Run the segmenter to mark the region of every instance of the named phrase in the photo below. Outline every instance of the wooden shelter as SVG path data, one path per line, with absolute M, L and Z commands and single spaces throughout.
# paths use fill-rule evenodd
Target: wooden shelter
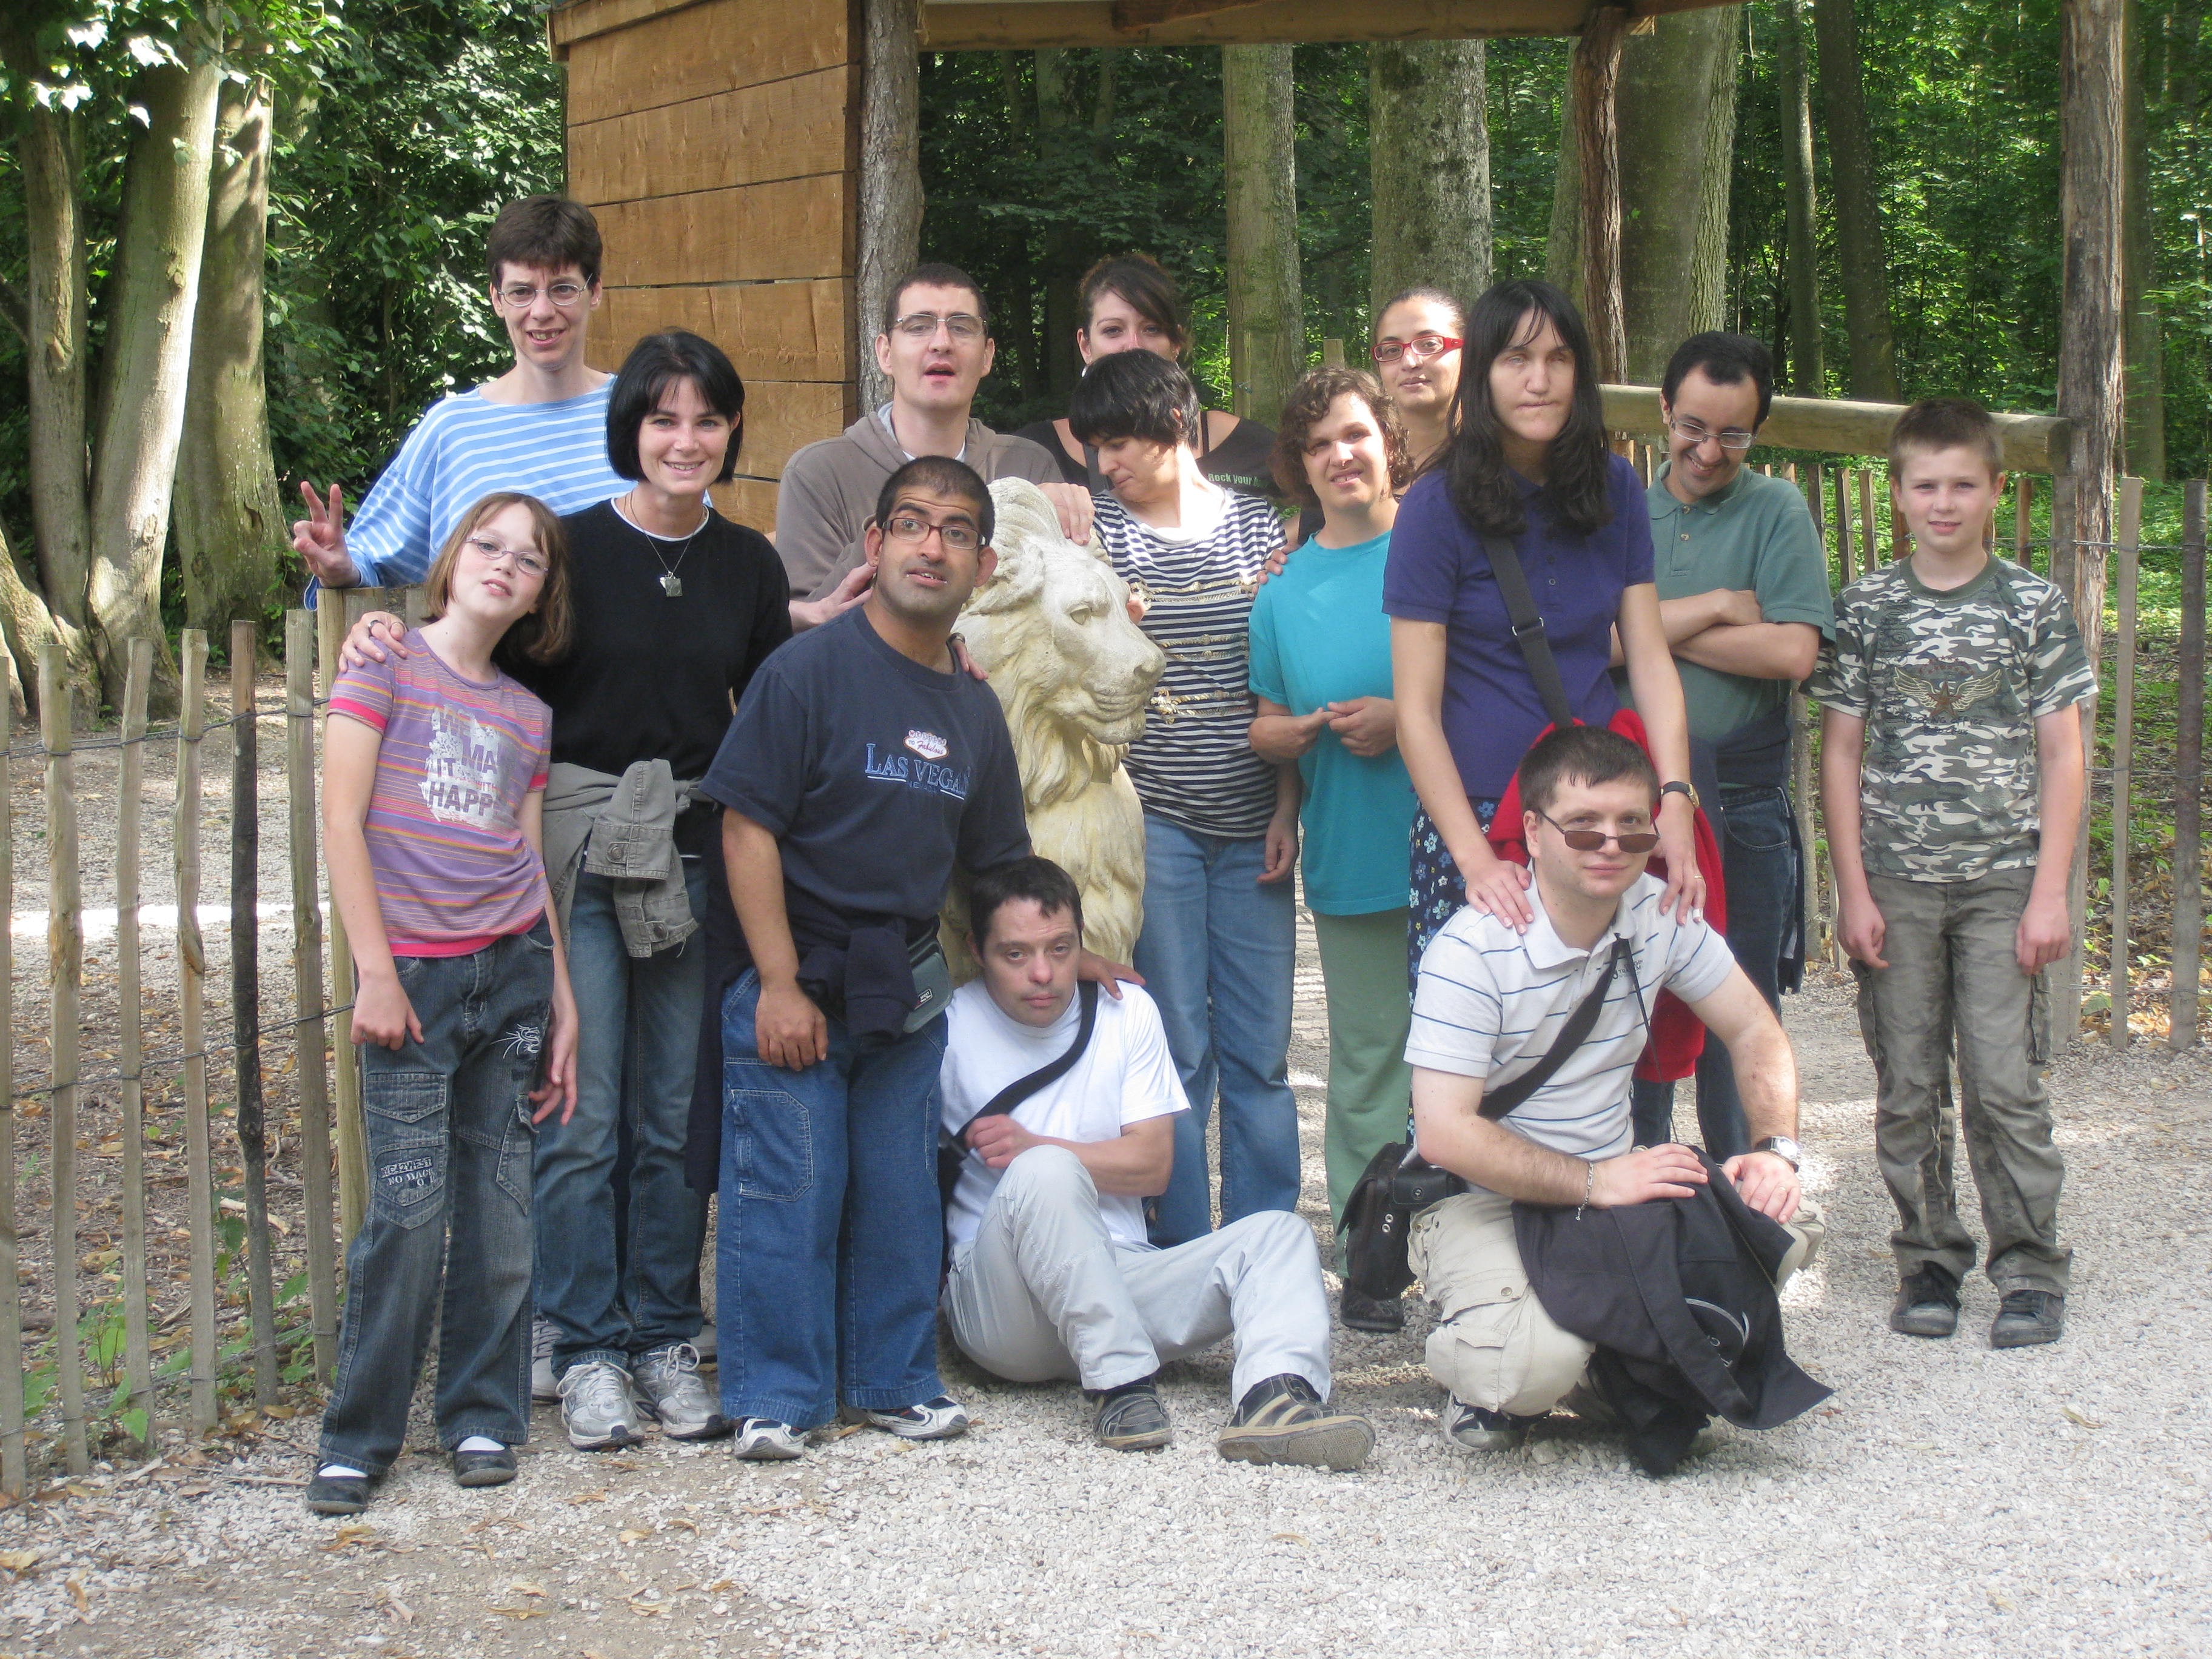
M 1618 189 L 1609 99 L 1621 36 L 1644 19 L 1718 3 L 1718 0 L 1635 0 L 1625 6 L 1581 0 L 573 0 L 550 14 L 550 48 L 568 64 L 568 188 L 599 216 L 607 247 L 605 308 L 595 327 L 596 358 L 610 365 L 653 328 L 681 325 L 715 340 L 730 354 L 749 389 L 740 479 L 725 505 L 747 524 L 773 524 L 775 481 L 797 447 L 837 433 L 854 417 L 880 286 L 914 259 L 921 203 L 915 131 L 917 52 L 1109 46 L 1208 46 L 1580 34 L 1577 71 L 1589 114 L 1582 136 L 1589 291 L 1599 338 L 1619 337 Z

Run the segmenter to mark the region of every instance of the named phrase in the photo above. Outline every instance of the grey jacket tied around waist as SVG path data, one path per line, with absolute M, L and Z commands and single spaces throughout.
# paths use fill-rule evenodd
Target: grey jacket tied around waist
M 544 807 L 544 846 L 548 877 L 565 939 L 579 872 L 606 876 L 615 882 L 617 917 L 626 951 L 632 958 L 645 958 L 680 943 L 696 930 L 673 832 L 677 817 L 698 795 L 699 780 L 676 781 L 665 759 L 635 762 L 620 777 L 569 763 L 555 763 L 550 769 Z

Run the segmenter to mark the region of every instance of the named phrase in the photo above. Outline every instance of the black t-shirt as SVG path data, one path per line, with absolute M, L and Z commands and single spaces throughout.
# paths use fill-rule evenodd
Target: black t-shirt
M 648 535 L 629 523 L 607 501 L 562 519 L 569 544 L 574 640 L 567 658 L 554 665 L 518 664 L 515 674 L 553 710 L 552 760 L 618 775 L 640 760 L 666 759 L 677 778 L 701 777 L 715 757 L 738 699 L 762 664 L 790 635 L 787 587 L 781 562 L 767 538 L 713 512 L 690 546 Z M 681 585 L 680 596 L 664 592 L 662 576 L 672 567 Z
M 860 606 L 795 639 L 753 677 L 703 784 L 707 793 L 778 836 L 786 885 L 817 905 L 848 915 L 898 916 L 919 925 L 939 913 L 956 862 L 973 872 L 1028 854 L 1029 840 L 1017 761 L 997 694 L 964 672 L 939 672 L 914 661 L 883 641 Z
M 1273 500 L 1279 495 L 1269 464 L 1275 437 L 1272 430 L 1249 419 L 1240 419 L 1222 443 L 1200 454 L 1200 471 L 1213 482 L 1239 493 Z M 1091 480 L 1084 460 L 1069 456 L 1052 421 L 1040 421 L 1020 428 L 1014 435 L 1034 441 L 1054 459 L 1066 481 L 1087 486 Z

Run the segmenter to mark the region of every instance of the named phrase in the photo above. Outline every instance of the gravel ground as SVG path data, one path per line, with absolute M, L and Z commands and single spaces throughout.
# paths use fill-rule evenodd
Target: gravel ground
M 1073 1389 L 998 1384 L 949 1357 L 948 1378 L 981 1420 L 966 1441 L 920 1448 L 861 1431 L 778 1468 L 658 1440 L 617 1458 L 570 1453 L 545 1411 L 518 1484 L 483 1494 L 452 1488 L 428 1432 L 361 1522 L 315 1521 L 297 1504 L 313 1417 L 272 1424 L 140 1472 L 99 1473 L 0 1515 L 0 1656 L 526 1656 L 1037 1654 L 1052 1656 L 1474 1653 L 2197 1655 L 2212 1652 L 2212 1419 L 2203 1375 L 2212 1351 L 2212 1289 L 2204 1275 L 2212 1055 L 2070 1054 L 2053 1073 L 2070 1174 L 2063 1223 L 2078 1251 L 2070 1332 L 2057 1347 L 1993 1355 L 1983 1340 L 1995 1297 L 1976 1282 L 1958 1340 L 1929 1344 L 1887 1334 L 1889 1211 L 1871 1159 L 1871 1079 L 1845 992 L 1826 984 L 1785 1006 L 1805 1076 L 1808 1182 L 1831 1220 L 1827 1257 L 1786 1294 L 1793 1351 L 1838 1393 L 1828 1407 L 1767 1436 L 1721 1429 L 1711 1454 L 1662 1483 L 1632 1473 L 1614 1443 L 1562 1416 L 1520 1454 L 1470 1461 L 1442 1449 L 1417 1313 L 1402 1337 L 1338 1334 L 1339 1398 L 1375 1419 L 1381 1444 L 1366 1470 L 1347 1476 L 1225 1465 L 1210 1444 L 1228 1408 L 1226 1352 L 1171 1368 L 1164 1390 L 1182 1439 L 1163 1454 L 1138 1457 L 1094 1449 Z M 1318 1194 L 1323 1024 L 1309 934 L 1292 1066 L 1306 1131 L 1309 1194 Z

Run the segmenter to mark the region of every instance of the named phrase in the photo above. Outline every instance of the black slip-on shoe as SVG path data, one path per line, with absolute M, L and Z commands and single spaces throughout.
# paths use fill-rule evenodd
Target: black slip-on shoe
M 1405 1318 L 1402 1300 L 1395 1297 L 1386 1300 L 1364 1296 L 1346 1285 L 1342 1290 L 1340 1305 L 1340 1322 L 1347 1328 L 1372 1333 L 1396 1333 L 1403 1329 Z
M 456 1485 L 464 1488 L 488 1487 L 507 1484 L 515 1478 L 517 1471 L 516 1455 L 511 1448 L 502 1447 L 495 1450 L 457 1450 L 452 1453 L 452 1466 Z
M 1943 1268 L 1930 1262 L 1904 1276 L 1887 1323 L 1893 1331 L 1927 1338 L 1947 1338 L 1954 1334 L 1960 1316 L 1959 1283 Z
M 1124 1452 L 1163 1449 L 1173 1440 L 1171 1424 L 1158 1393 L 1156 1379 L 1146 1377 L 1095 1394 L 1097 1403 L 1093 1431 L 1095 1443 L 1103 1447 Z
M 2064 1296 L 2054 1292 L 2028 1289 L 2015 1289 L 2006 1293 L 1990 1330 L 1990 1346 L 2001 1349 L 2051 1343 L 2058 1340 L 2065 1328 Z
M 313 1513 L 323 1516 L 346 1516 L 358 1514 L 367 1509 L 374 1483 L 368 1475 L 325 1475 L 318 1468 L 309 1480 L 304 1495 L 306 1507 Z
M 1358 1468 L 1372 1451 L 1376 1439 L 1371 1424 L 1357 1414 L 1331 1413 L 1307 1378 L 1285 1373 L 1252 1385 L 1217 1440 L 1217 1449 L 1225 1459 L 1255 1463 L 1323 1467 L 1340 1473 Z

